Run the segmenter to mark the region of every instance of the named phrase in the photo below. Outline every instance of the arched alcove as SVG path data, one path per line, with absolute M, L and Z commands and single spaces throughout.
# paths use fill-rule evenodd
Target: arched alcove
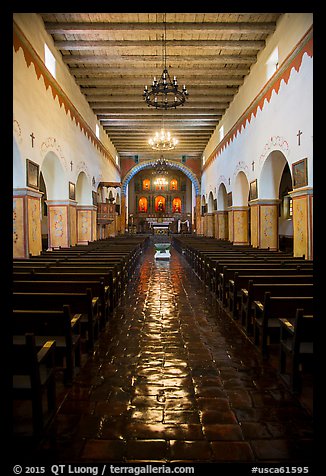
M 218 190 L 217 199 L 217 210 L 222 211 L 228 210 L 227 209 L 227 191 L 225 186 L 224 183 L 221 183 Z
M 47 200 L 63 200 L 68 198 L 68 184 L 65 179 L 65 171 L 58 156 L 52 151 L 50 151 L 45 156 L 41 166 L 41 170 L 46 188 L 47 192 Z
M 284 168 L 287 163 L 287 161 L 284 155 L 281 151 L 275 150 L 268 155 L 263 165 L 259 180 L 258 189 L 258 197 L 261 199 L 279 199 L 279 192 L 280 184 Z
M 76 200 L 78 203 L 78 205 L 92 205 L 92 190 L 91 185 L 88 180 L 86 175 L 85 172 L 81 171 L 78 176 L 76 184 Z
M 233 189 L 232 197 L 233 199 L 233 206 L 248 206 L 249 184 L 248 180 L 244 172 L 243 171 L 239 171 L 236 177 Z
M 209 193 L 208 200 L 208 205 L 207 203 L 208 207 L 207 210 L 210 214 L 211 213 L 214 211 L 214 199 L 212 191 Z

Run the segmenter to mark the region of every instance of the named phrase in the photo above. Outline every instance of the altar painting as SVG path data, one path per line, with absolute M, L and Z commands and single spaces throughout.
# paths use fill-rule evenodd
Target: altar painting
M 146 197 L 142 197 L 139 199 L 139 203 L 138 208 L 139 212 L 147 212 L 148 208 L 148 202 Z
M 172 209 L 173 213 L 180 213 L 181 211 L 181 199 L 179 198 L 174 198 L 172 202 Z
M 165 198 L 162 196 L 157 196 L 155 199 L 155 211 L 158 212 L 165 212 Z

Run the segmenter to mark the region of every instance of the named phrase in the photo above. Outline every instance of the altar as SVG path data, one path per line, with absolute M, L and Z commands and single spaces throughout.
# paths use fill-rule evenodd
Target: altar
M 155 235 L 168 235 L 169 233 L 169 223 L 152 223 L 153 233 Z

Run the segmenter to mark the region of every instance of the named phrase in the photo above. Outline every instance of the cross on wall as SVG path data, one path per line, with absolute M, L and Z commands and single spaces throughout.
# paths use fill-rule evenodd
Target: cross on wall
M 298 142 L 299 147 L 301 145 L 301 141 L 300 141 L 302 133 L 303 134 L 302 130 L 301 132 L 299 128 L 298 134 L 297 132 Z
M 35 137 L 33 133 L 33 131 L 30 135 L 32 143 L 32 149 L 34 147 L 34 143 Z

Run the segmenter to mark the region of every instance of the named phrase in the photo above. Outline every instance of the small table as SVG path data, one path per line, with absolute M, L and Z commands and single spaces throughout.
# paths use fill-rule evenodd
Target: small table
M 154 243 L 155 248 L 156 252 L 154 256 L 155 259 L 164 260 L 169 260 L 171 255 L 169 249 L 170 251 L 171 244 L 169 243 Z

